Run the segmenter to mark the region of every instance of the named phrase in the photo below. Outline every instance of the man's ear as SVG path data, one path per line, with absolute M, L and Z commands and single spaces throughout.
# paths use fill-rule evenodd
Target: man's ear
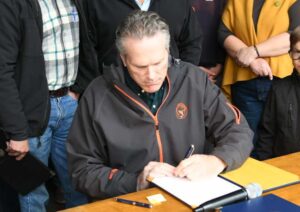
M 121 54 L 120 55 L 121 59 L 124 66 L 125 67 L 127 67 L 126 62 L 125 55 Z

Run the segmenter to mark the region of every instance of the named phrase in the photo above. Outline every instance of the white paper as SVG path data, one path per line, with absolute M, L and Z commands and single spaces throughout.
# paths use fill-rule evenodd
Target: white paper
M 220 177 L 216 177 L 207 179 L 204 179 L 200 181 L 191 181 L 187 179 L 183 178 L 171 177 L 158 177 L 151 180 L 151 182 L 155 184 L 168 192 L 194 208 L 208 201 L 235 191 L 242 188 L 236 185 L 231 182 Z

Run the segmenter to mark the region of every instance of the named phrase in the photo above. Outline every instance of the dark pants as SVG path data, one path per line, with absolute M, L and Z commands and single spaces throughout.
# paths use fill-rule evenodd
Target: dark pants
M 0 179 L 0 211 L 3 212 L 18 212 L 20 211 L 19 206 L 19 201 L 17 192 L 16 192 L 8 185 Z M 3 171 L 2 169 L 1 171 Z
M 231 86 L 232 101 L 234 105 L 238 107 L 245 117 L 250 127 L 254 133 L 254 137 L 253 142 L 255 148 L 258 137 L 257 133 L 262 114 L 265 104 L 270 88 L 273 82 L 266 77 L 260 77 L 250 80 L 237 82 Z M 257 157 L 255 151 L 250 155 L 255 158 Z

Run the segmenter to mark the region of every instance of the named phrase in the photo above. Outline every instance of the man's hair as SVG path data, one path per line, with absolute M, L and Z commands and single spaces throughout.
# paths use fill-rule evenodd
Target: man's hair
M 125 54 L 125 49 L 123 43 L 124 39 L 129 38 L 143 39 L 145 37 L 151 37 L 157 34 L 157 33 L 161 33 L 165 35 L 166 41 L 166 49 L 169 50 L 170 40 L 170 36 L 169 27 L 165 20 L 156 13 L 155 12 L 147 11 L 136 10 L 125 18 L 123 22 L 119 26 L 116 31 L 116 45 L 118 50 L 120 54 Z
M 290 50 L 292 51 L 297 42 L 299 42 L 300 40 L 300 26 L 299 26 L 295 28 L 292 32 L 290 36 Z

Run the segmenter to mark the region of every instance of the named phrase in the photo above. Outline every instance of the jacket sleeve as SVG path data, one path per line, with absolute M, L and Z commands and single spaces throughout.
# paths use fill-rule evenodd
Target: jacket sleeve
M 132 192 L 136 191 L 137 182 L 137 174 L 119 170 L 109 166 L 108 153 L 106 147 L 106 141 L 104 137 L 101 133 L 101 126 L 93 122 L 94 110 L 91 106 L 93 105 L 92 98 L 87 97 L 90 92 L 86 92 L 83 96 L 81 100 L 75 116 L 73 122 L 69 135 L 67 146 L 69 168 L 73 183 L 78 190 L 92 197 L 101 198 L 106 198 Z M 100 107 L 100 104 L 95 104 L 99 107 Z
M 16 83 L 15 78 L 17 62 L 19 51 L 19 47 L 21 44 L 20 32 L 21 27 L 20 18 L 19 20 L 20 15 L 17 11 L 17 7 L 15 1 L 5 1 L 1 0 L 0 3 L 0 73 L 0 109 L 0 128 L 7 134 L 10 139 L 17 140 L 22 140 L 27 139 L 28 135 L 28 125 L 27 120 L 23 111 L 22 103 L 20 99 L 19 94 L 18 87 Z
M 258 159 L 263 160 L 270 158 L 274 155 L 273 154 L 274 136 L 276 133 L 276 124 L 277 120 L 275 119 L 276 115 L 276 99 L 274 90 L 274 86 L 270 91 L 267 101 L 265 105 L 264 111 L 262 116 L 261 125 L 259 132 L 259 137 L 257 143 L 256 151 Z
M 205 85 L 204 96 L 204 112 L 205 122 L 207 137 L 211 138 L 214 148 L 210 154 L 214 155 L 224 161 L 227 165 L 226 171 L 232 170 L 238 168 L 249 156 L 252 150 L 253 146 L 252 141 L 253 137 L 253 133 L 249 127 L 244 117 L 237 108 L 230 104 L 222 93 L 217 86 L 211 83 L 205 75 L 205 79 L 203 83 Z
M 188 0 L 187 3 L 187 17 L 186 17 L 182 31 L 180 34 L 178 45 L 179 53 L 179 58 L 184 61 L 186 61 L 198 66 L 199 64 L 202 51 L 202 46 L 203 38 L 202 31 L 195 12 L 193 11 L 191 2 Z

